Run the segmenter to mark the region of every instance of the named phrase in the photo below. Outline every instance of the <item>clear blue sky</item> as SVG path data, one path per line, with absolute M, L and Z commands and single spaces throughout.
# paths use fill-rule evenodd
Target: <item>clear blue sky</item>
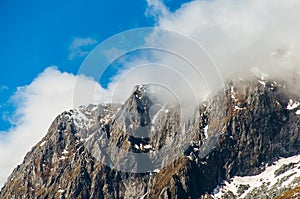
M 120 0 L 113 0 L 105 1 L 97 0 L 81 1 L 35 0 L 24 1 L 10 0 L 0 0 L 0 58 L 1 62 L 0 83 L 0 130 L 6 130 L 12 125 L 2 116 L 9 115 L 13 112 L 14 108 L 8 101 L 15 91 L 17 87 L 29 84 L 33 79 L 47 67 L 51 65 L 57 65 L 59 70 L 69 72 L 76 74 L 77 71 L 84 57 L 69 60 L 69 48 L 70 44 L 74 38 L 83 38 L 90 37 L 100 42 L 115 34 L 132 28 L 150 26 L 154 26 L 154 20 L 145 16 L 145 12 L 147 5 L 146 0 L 132 0 L 128 1 Z M 168 8 L 172 11 L 176 10 L 180 5 L 189 0 L 165 0 L 164 2 Z

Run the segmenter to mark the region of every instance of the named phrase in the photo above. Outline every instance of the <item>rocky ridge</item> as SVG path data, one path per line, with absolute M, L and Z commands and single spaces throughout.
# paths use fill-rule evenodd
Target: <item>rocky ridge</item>
M 224 186 L 237 176 L 251 176 L 258 175 L 265 171 L 266 166 L 270 166 L 281 158 L 286 158 L 300 154 L 299 135 L 300 118 L 299 103 L 299 97 L 291 94 L 283 83 L 269 80 L 258 79 L 249 81 L 239 80 L 227 83 L 225 90 L 218 93 L 209 102 L 199 105 L 193 118 L 182 122 L 179 105 L 156 104 L 155 100 L 147 92 L 147 86 L 139 86 L 135 88 L 132 94 L 123 105 L 119 104 L 86 105 L 74 110 L 64 112 L 55 119 L 46 135 L 25 157 L 23 163 L 15 169 L 2 189 L 0 194 L 0 198 L 157 198 L 190 198 L 217 197 L 216 188 Z M 234 193 L 227 198 L 237 198 L 245 195 Z M 182 147 L 175 147 L 180 143 L 188 143 Z M 253 198 L 264 198 L 261 194 Z

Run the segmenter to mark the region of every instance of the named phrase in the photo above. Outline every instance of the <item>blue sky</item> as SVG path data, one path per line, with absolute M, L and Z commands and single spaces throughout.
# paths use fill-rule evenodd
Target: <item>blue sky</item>
M 130 3 L 121 0 L 99 1 L 94 0 L 88 1 L 69 1 L 47 0 L 43 1 L 33 0 L 28 1 L 6 0 L 0 1 L 0 41 L 1 45 L 0 52 L 1 67 L 0 80 L 0 131 L 6 130 L 11 126 L 7 118 L 13 113 L 14 108 L 9 101 L 10 97 L 16 92 L 17 87 L 29 84 L 33 79 L 47 67 L 51 65 L 57 66 L 60 71 L 64 71 L 76 74 L 77 71 L 87 52 L 88 52 L 100 42 L 117 33 L 130 29 L 139 27 L 152 26 L 155 24 L 154 19 L 145 15 L 145 11 L 147 7 L 147 2 L 142 0 L 131 0 Z M 165 0 L 165 5 L 172 11 L 176 10 L 183 3 L 188 0 Z M 82 52 L 76 51 L 76 42 L 87 42 L 86 46 L 81 48 Z

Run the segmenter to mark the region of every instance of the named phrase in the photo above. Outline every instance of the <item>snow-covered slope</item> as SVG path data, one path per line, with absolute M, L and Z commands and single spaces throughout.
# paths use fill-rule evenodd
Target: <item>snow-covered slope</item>
M 229 181 L 231 182 L 224 181 L 224 184 L 215 188 L 213 196 L 215 198 L 222 199 L 227 197 L 234 198 L 268 198 L 273 198 L 286 190 L 291 189 L 299 185 L 300 179 L 300 155 L 280 159 L 272 165 L 266 167 L 265 171 L 258 175 L 250 176 L 243 176 L 245 177 L 236 176 Z

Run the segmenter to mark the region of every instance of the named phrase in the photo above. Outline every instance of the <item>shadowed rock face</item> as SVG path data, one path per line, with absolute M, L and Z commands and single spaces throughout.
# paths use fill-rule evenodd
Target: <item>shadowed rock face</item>
M 89 105 L 65 112 L 58 116 L 53 122 L 46 135 L 26 156 L 22 164 L 17 166 L 0 192 L 0 198 L 155 198 L 199 198 L 205 194 L 212 192 L 214 188 L 224 180 L 228 180 L 234 176 L 254 175 L 263 171 L 266 164 L 271 164 L 280 157 L 287 157 L 298 154 L 300 150 L 299 133 L 300 119 L 292 105 L 291 99 L 297 101 L 298 97 L 290 95 L 285 87 L 276 82 L 258 80 L 246 81 L 227 82 L 225 90 L 216 95 L 211 101 L 199 106 L 196 112 L 191 114 L 191 119 L 181 119 L 179 104 L 169 104 L 157 105 L 147 91 L 147 86 L 136 87 L 133 93 L 123 105 L 117 104 Z M 187 143 L 179 153 L 176 147 L 180 143 Z

